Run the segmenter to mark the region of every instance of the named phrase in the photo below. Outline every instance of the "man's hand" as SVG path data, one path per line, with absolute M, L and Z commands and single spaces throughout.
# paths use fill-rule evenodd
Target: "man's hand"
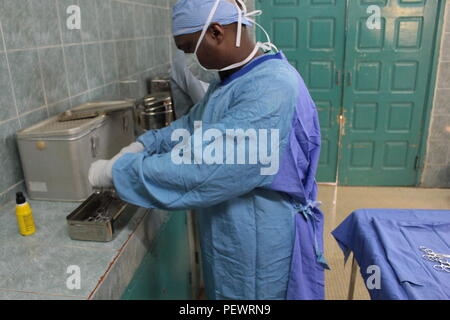
M 112 169 L 116 161 L 126 153 L 136 153 L 144 151 L 144 147 L 140 142 L 135 142 L 130 145 L 122 149 L 115 157 L 110 160 L 99 160 L 93 163 L 90 168 L 88 176 L 90 184 L 95 188 L 109 188 L 113 187 Z
M 112 166 L 113 168 L 112 160 L 98 160 L 91 165 L 88 176 L 90 184 L 95 188 L 109 188 L 113 187 L 112 172 Z

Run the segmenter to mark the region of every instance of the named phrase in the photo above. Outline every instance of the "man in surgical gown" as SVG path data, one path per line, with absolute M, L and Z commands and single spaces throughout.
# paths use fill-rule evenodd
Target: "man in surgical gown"
M 314 177 L 316 172 L 320 150 L 320 129 L 316 108 L 301 77 L 281 53 L 263 53 L 271 46 L 270 42 L 255 44 L 246 29 L 253 25 L 241 1 L 209 0 L 181 0 L 173 7 L 173 30 L 177 47 L 187 53 L 195 53 L 199 63 L 207 69 L 221 70 L 217 81 L 212 82 L 204 98 L 185 116 L 163 129 L 146 133 L 138 138 L 139 149 L 124 150 L 112 160 L 93 164 L 89 174 L 91 183 L 97 186 L 113 185 L 123 200 L 142 207 L 172 210 L 195 208 L 198 213 L 206 293 L 209 299 L 324 299 L 324 269 L 326 265 L 322 253 L 322 239 L 323 217 L 316 202 L 317 186 Z M 259 133 L 266 131 L 268 135 L 258 134 L 257 162 L 246 161 L 242 164 L 236 163 L 236 155 L 229 150 L 249 150 L 252 139 L 236 139 L 229 129 L 254 130 Z M 214 142 L 223 141 L 224 151 L 215 150 L 215 155 L 226 155 L 226 161 L 205 161 L 201 156 Z M 191 154 L 192 164 L 181 164 L 173 160 L 175 156 L 184 156 L 189 147 L 193 150 Z M 210 129 L 214 130 L 214 137 L 205 137 L 199 142 L 195 138 Z M 261 155 L 278 155 L 276 163 L 264 161 Z M 278 170 L 273 174 L 261 174 L 273 164 Z M 185 132 L 176 129 L 183 129 L 192 135 L 184 140 L 176 132 Z M 263 151 L 261 144 L 265 137 L 269 142 Z M 180 151 L 180 140 L 184 149 Z

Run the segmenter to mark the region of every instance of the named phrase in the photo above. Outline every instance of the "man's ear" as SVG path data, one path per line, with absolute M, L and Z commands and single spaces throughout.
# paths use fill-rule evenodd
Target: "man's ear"
M 212 40 L 216 41 L 217 44 L 221 44 L 224 41 L 225 37 L 225 30 L 223 26 L 221 24 L 217 23 L 212 23 L 208 29 L 208 32 Z

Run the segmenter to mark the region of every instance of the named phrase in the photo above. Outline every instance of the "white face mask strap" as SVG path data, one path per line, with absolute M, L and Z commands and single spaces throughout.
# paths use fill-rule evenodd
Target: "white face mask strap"
M 261 46 L 261 43 L 258 42 L 255 47 L 251 54 L 243 61 L 234 64 L 219 70 L 220 71 L 224 71 L 231 70 L 237 68 L 246 64 L 254 57 Z
M 252 17 L 259 16 L 262 14 L 262 10 L 255 10 L 253 11 L 249 12 L 244 16 L 248 17 Z
M 266 50 L 270 50 L 272 48 L 276 50 L 277 52 L 279 51 L 277 47 L 272 43 L 269 35 L 263 27 L 253 19 L 249 18 L 246 18 L 253 23 L 262 30 L 266 37 L 267 41 L 263 43 L 262 42 L 261 48 L 263 49 L 270 48 Z M 259 15 L 263 12 L 261 10 L 257 10 L 252 12 L 253 14 L 254 15 L 252 16 Z M 251 13 L 247 14 L 250 15 L 250 14 Z
M 194 53 L 196 54 L 199 47 L 208 29 L 216 11 L 221 0 L 217 0 L 213 7 L 203 28 L 202 32 L 198 40 Z
M 242 20 L 243 16 L 247 16 L 247 8 L 245 4 L 242 0 L 235 0 L 235 4 L 238 12 L 238 26 L 237 30 L 236 47 L 240 47 L 241 43 L 242 31 Z M 243 10 L 240 9 L 239 4 L 241 5 L 242 9 Z
M 242 10 L 245 16 L 247 13 L 247 8 L 243 0 L 234 0 L 236 1 L 241 5 L 242 9 Z
M 273 49 L 278 52 L 278 48 L 273 44 L 268 42 L 264 43 L 261 43 L 259 47 L 265 51 L 269 51 Z

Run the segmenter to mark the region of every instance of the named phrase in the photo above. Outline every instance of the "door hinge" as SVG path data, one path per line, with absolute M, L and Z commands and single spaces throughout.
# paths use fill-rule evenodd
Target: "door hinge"
M 420 168 L 420 158 L 418 155 L 415 160 L 415 166 L 414 168 L 415 170 L 419 170 Z
M 189 276 L 188 274 L 189 280 L 189 284 L 192 284 L 192 272 L 189 272 Z

